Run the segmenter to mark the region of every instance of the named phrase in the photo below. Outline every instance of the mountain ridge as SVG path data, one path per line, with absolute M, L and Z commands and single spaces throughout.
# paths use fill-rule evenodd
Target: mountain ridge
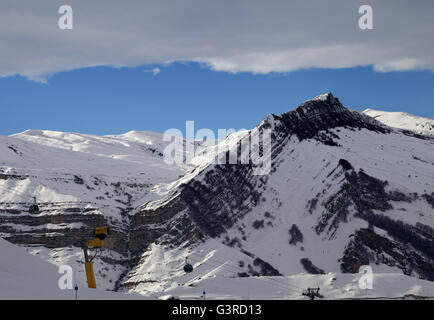
M 55 162 L 48 159 L 55 148 L 36 149 L 31 141 L 24 139 L 22 144 L 4 138 L 0 146 L 8 155 L 1 168 L 4 179 L 0 180 L 0 187 L 27 192 L 28 197 L 36 192 L 41 198 L 41 214 L 33 216 L 25 212 L 25 204 L 16 194 L 0 192 L 0 234 L 10 241 L 26 246 L 31 253 L 43 255 L 52 262 L 68 262 L 81 271 L 80 249 L 73 246 L 76 241 L 86 236 L 96 224 L 109 224 L 114 233 L 107 243 L 107 253 L 96 261 L 96 270 L 107 270 L 96 276 L 105 289 L 126 291 L 163 293 L 174 283 L 187 286 L 197 282 L 197 277 L 218 276 L 235 276 L 222 267 L 211 267 L 216 260 L 238 265 L 236 276 L 292 275 L 302 272 L 356 272 L 363 263 L 373 264 L 377 272 L 392 271 L 429 279 L 434 277 L 432 263 L 434 256 L 429 248 L 433 240 L 434 210 L 433 177 L 426 174 L 434 164 L 433 150 L 434 139 L 391 128 L 368 116 L 346 108 L 331 93 L 303 102 L 298 108 L 279 115 L 268 115 L 254 128 L 239 135 L 232 135 L 222 142 L 230 150 L 239 148 L 239 140 L 249 139 L 254 132 L 272 129 L 272 163 L 270 175 L 258 176 L 253 174 L 254 163 L 233 165 L 204 160 L 197 166 L 178 165 L 171 169 L 164 167 L 161 157 L 142 148 L 147 142 L 135 131 L 126 147 L 124 139 L 108 136 L 81 141 L 82 136 L 66 135 L 60 146 L 68 140 L 75 146 L 55 154 L 59 164 L 64 162 L 64 170 L 53 170 Z M 196 268 L 191 276 L 183 274 L 182 267 L 186 257 Z M 99 172 L 92 173 L 92 152 L 97 152 L 104 162 L 96 162 Z M 70 193 L 83 202 L 67 205 L 65 196 L 60 197 L 60 193 Z M 79 162 L 74 160 L 70 170 L 64 159 L 76 154 L 83 155 Z M 157 151 L 162 152 L 163 144 L 153 136 Z M 124 157 L 127 148 L 135 152 L 135 158 Z M 137 166 L 142 158 L 150 161 Z M 64 203 L 53 203 L 59 196 Z M 22 158 L 34 157 L 32 162 Z M 124 168 L 117 173 L 119 165 Z M 49 161 L 42 166 L 41 161 Z

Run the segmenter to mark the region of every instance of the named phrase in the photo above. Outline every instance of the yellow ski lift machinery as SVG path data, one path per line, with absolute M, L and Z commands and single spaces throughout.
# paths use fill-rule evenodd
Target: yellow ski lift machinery
M 104 246 L 106 237 L 109 235 L 110 231 L 109 227 L 98 227 L 94 229 L 93 234 L 94 238 L 86 242 L 83 246 L 84 255 L 85 261 L 85 266 L 86 276 L 89 289 L 90 288 L 96 289 L 96 282 L 94 273 L 93 268 L 93 263 L 92 261 L 95 256 L 91 258 L 89 257 L 88 250 L 90 248 L 100 248 Z

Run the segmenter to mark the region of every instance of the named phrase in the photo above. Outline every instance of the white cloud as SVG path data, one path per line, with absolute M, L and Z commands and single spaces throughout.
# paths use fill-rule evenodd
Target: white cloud
M 217 70 L 235 73 L 243 71 L 256 73 L 285 72 L 311 67 L 334 68 L 372 65 L 379 72 L 399 71 L 425 69 L 434 71 L 434 2 L 430 0 L 409 1 L 403 0 L 392 0 L 370 1 L 374 14 L 374 30 L 359 30 L 358 23 L 360 1 L 354 0 L 276 0 L 272 1 L 254 0 L 247 1 L 235 0 L 206 1 L 202 0 L 167 1 L 153 0 L 131 0 L 127 2 L 116 0 L 68 1 L 74 10 L 74 30 L 59 30 L 57 24 L 59 4 L 46 0 L 37 1 L 27 0 L 2 0 L 0 4 L 0 76 L 22 75 L 34 80 L 43 81 L 50 75 L 58 72 L 93 66 L 137 66 L 147 64 L 162 64 L 175 61 L 196 61 Z M 156 75 L 162 70 L 155 68 L 151 72 Z
M 401 59 L 388 61 L 384 63 L 375 64 L 374 69 L 379 72 L 400 71 L 406 71 L 426 68 L 428 69 L 433 67 L 432 66 L 426 65 L 424 67 L 425 61 L 421 59 L 407 58 L 403 58 Z

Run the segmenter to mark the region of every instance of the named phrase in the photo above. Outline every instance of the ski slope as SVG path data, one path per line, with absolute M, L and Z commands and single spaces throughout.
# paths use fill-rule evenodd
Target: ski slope
M 2 257 L 0 260 L 0 300 L 15 299 L 22 299 L 29 300 L 33 299 L 66 300 L 75 300 L 75 290 L 59 289 L 58 282 L 61 276 L 58 272 L 58 267 L 33 255 L 27 253 L 25 249 L 14 245 L 0 238 L 0 253 Z M 145 297 L 135 294 L 125 294 L 106 291 L 89 289 L 80 285 L 78 292 L 78 299 L 82 300 L 93 299 L 142 299 Z
M 198 300 L 203 299 L 203 294 L 205 290 L 205 299 L 256 300 L 310 300 L 302 294 L 307 287 L 314 288 L 320 287 L 320 293 L 323 297 L 322 300 L 372 299 L 434 299 L 434 284 L 428 281 L 415 279 L 401 274 L 387 273 L 373 275 L 373 289 L 361 289 L 358 284 L 360 275 L 335 273 L 329 273 L 325 275 L 300 274 L 284 277 L 266 277 L 244 278 L 217 277 L 191 283 L 187 285 L 166 291 L 160 298 L 165 299 L 172 297 L 183 299 Z
M 152 293 L 144 292 L 140 295 L 131 293 L 126 294 L 107 291 L 90 289 L 80 285 L 77 299 L 84 300 L 102 299 L 111 300 L 138 299 L 163 299 L 176 298 L 184 300 L 198 300 L 203 298 L 203 291 L 207 292 L 205 299 L 233 300 L 264 299 L 308 299 L 302 295 L 302 288 L 319 286 L 324 299 L 379 298 L 423 298 L 434 297 L 434 283 L 416 279 L 398 274 L 374 274 L 373 290 L 361 290 L 358 286 L 358 275 L 346 274 L 328 274 L 320 276 L 305 274 L 283 277 L 261 277 L 239 278 L 228 275 L 216 275 L 211 271 L 203 278 L 193 277 L 184 284 L 176 284 L 168 288 Z M 15 299 L 30 300 L 34 299 L 49 300 L 75 300 L 75 290 L 60 290 L 58 284 L 60 276 L 58 267 L 26 252 L 27 251 L 0 238 L 0 251 L 2 255 L 0 262 L 0 300 Z M 218 268 L 228 268 L 223 265 Z

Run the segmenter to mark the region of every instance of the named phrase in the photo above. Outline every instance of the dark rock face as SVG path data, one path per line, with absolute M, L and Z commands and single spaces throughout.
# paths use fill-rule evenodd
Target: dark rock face
M 282 274 L 276 269 L 268 263 L 259 258 L 255 258 L 253 261 L 253 266 L 249 264 L 247 265 L 248 271 L 248 273 L 239 273 L 239 276 L 244 277 L 248 277 L 249 275 L 257 277 L 258 276 L 282 276 Z
M 189 182 L 181 187 L 180 197 L 186 205 L 188 209 L 190 217 L 205 235 L 212 237 L 216 237 L 223 233 L 242 217 L 250 211 L 252 206 L 256 206 L 260 202 L 261 190 L 264 183 L 258 176 L 253 176 L 250 165 L 228 165 L 215 165 L 212 169 L 207 171 L 202 182 L 195 180 Z
M 350 172 L 345 172 L 345 181 L 339 191 L 328 199 L 324 205 L 325 210 L 321 215 L 319 222 L 315 228 L 317 234 L 321 234 L 328 225 L 327 232 L 333 236 L 341 222 L 347 222 L 348 215 L 350 214 L 350 209 L 353 205 L 358 213 L 373 210 L 385 211 L 392 208 L 388 201 L 392 200 L 390 194 L 385 191 L 385 187 L 388 181 L 381 181 L 368 175 L 362 171 L 357 172 L 352 171 Z
M 338 192 L 330 198 L 324 205 L 325 209 L 316 228 L 318 234 L 326 231 L 333 235 L 341 222 L 347 222 L 351 207 L 355 208 L 354 216 L 368 222 L 371 228 L 358 230 L 345 249 L 341 261 L 341 271 L 346 272 L 358 272 L 361 265 L 366 265 L 371 262 L 384 264 L 400 268 L 404 274 L 410 275 L 414 273 L 425 279 L 434 280 L 434 233 L 431 227 L 419 223 L 413 226 L 391 218 L 383 214 L 376 214 L 373 210 L 384 212 L 393 208 L 389 201 L 401 201 L 410 202 L 420 197 L 416 194 L 406 195 L 400 192 L 386 192 L 387 181 L 382 181 L 372 177 L 361 171 L 357 172 L 345 172 L 346 181 Z M 386 231 L 389 237 L 380 236 L 373 231 L 374 226 Z
M 352 170 L 354 169 L 350 162 L 344 159 L 340 159 L 339 162 L 339 164 L 344 170 L 349 171 L 347 170 Z
M 256 229 L 264 228 L 264 220 L 256 220 L 252 223 L 252 227 Z
M 199 230 L 188 215 L 182 212 L 186 209 L 186 204 L 179 198 L 175 198 L 174 200 L 154 210 L 142 210 L 133 216 L 130 230 L 129 249 L 133 255 L 139 255 L 147 249 L 149 245 L 153 243 L 167 245 L 170 247 L 176 247 L 186 241 L 191 244 L 201 240 L 204 236 Z
M 291 227 L 291 229 L 289 231 L 290 236 L 290 240 L 289 243 L 293 245 L 295 245 L 299 242 L 303 243 L 303 235 L 302 233 L 297 226 L 298 225 L 293 224 Z
M 126 235 L 128 231 L 120 224 L 109 221 L 103 216 L 90 208 L 84 210 L 81 208 L 78 207 L 74 208 L 69 208 L 57 214 L 43 215 L 30 215 L 24 212 L 18 210 L 12 214 L 0 215 L 0 232 L 5 240 L 14 243 L 31 246 L 44 246 L 48 248 L 57 248 L 74 246 L 79 248 L 83 242 L 93 237 L 93 229 L 98 226 L 107 225 L 111 227 L 111 232 L 110 236 L 106 241 L 106 247 L 111 250 L 123 255 L 127 254 L 129 249 Z M 78 228 L 72 228 L 67 226 L 71 224 L 83 224 Z
M 434 207 L 434 192 L 430 194 L 425 194 L 421 196 L 432 206 L 433 209 Z
M 353 238 L 347 246 L 341 260 L 341 269 L 343 272 L 356 273 L 362 265 L 366 265 L 372 262 L 377 264 L 381 263 L 393 267 L 398 267 L 404 274 L 409 275 L 416 274 L 425 279 L 432 281 L 434 280 L 434 263 L 432 245 L 434 244 L 432 236 L 428 239 L 422 237 L 416 234 L 417 230 L 412 230 L 414 227 L 402 223 L 402 222 L 388 221 L 392 223 L 390 230 L 401 230 L 404 234 L 398 237 L 396 233 L 392 235 L 392 239 L 376 234 L 372 229 L 361 229 L 357 231 Z M 403 238 L 407 238 L 409 242 L 403 241 Z M 377 218 L 383 220 L 385 217 Z
M 30 247 L 44 247 L 52 249 L 59 248 L 69 248 L 71 247 L 80 248 L 84 242 L 93 238 L 93 231 L 95 227 L 107 225 L 111 230 L 110 236 L 106 239 L 105 248 L 120 255 L 115 259 L 102 255 L 101 260 L 112 265 L 124 265 L 128 263 L 129 242 L 128 241 L 128 228 L 122 222 L 108 218 L 102 215 L 98 208 L 86 207 L 82 204 L 77 203 L 73 206 L 69 203 L 58 203 L 40 203 L 41 211 L 39 214 L 29 214 L 25 208 L 26 204 L 12 203 L 4 204 L 4 208 L 0 210 L 0 235 L 6 240 L 13 243 Z M 12 206 L 9 210 L 7 206 Z
M 278 270 L 274 268 L 268 263 L 259 258 L 255 258 L 254 262 L 253 260 L 253 265 L 256 266 L 257 266 L 261 269 L 260 270 L 259 274 L 263 276 L 282 276 L 282 275 Z
M 205 236 L 216 237 L 221 235 L 237 221 L 243 217 L 254 207 L 258 204 L 267 181 L 268 176 L 256 176 L 252 174 L 253 164 L 243 165 L 217 164 L 204 170 L 200 175 L 203 179 L 194 179 L 180 187 L 180 192 L 178 196 L 187 208 L 188 215 Z M 339 145 L 332 140 L 339 138 L 328 130 L 337 127 L 364 128 L 378 132 L 385 133 L 391 132 L 371 118 L 349 110 L 342 106 L 338 99 L 329 94 L 326 100 L 315 100 L 307 101 L 294 110 L 279 116 L 273 115 L 266 118 L 257 129 L 274 128 L 272 135 L 272 160 L 276 158 L 290 137 L 294 135 L 300 140 L 309 139 L 315 139 L 327 145 Z M 272 173 L 274 167 L 279 166 L 277 162 L 272 162 Z
M 374 235 L 370 233 L 372 231 L 365 229 L 357 232 L 353 239 L 349 243 L 346 247 L 345 251 L 343 252 L 343 256 L 340 260 L 341 264 L 341 271 L 345 273 L 358 273 L 361 266 L 366 265 L 370 265 L 368 264 L 375 259 L 372 253 L 368 251 L 368 250 L 364 244 L 363 238 L 371 236 L 371 238 L 376 238 L 377 235 L 374 232 Z
M 327 130 L 338 127 L 347 127 L 353 129 L 360 129 L 364 128 L 373 131 L 381 133 L 389 133 L 390 130 L 381 125 L 373 119 L 356 112 L 352 112 L 346 108 L 330 93 L 325 100 L 310 100 L 302 104 L 294 110 L 283 114 L 277 118 L 281 120 L 284 125 L 283 129 L 289 134 L 295 134 L 301 140 L 313 138 L 326 144 L 332 146 L 336 146 L 339 144 L 334 140 L 339 138 Z M 323 135 L 318 135 L 319 131 L 324 131 Z
M 380 263 L 399 268 L 407 275 L 416 274 L 422 278 L 430 280 L 434 279 L 434 240 L 432 228 L 419 223 L 413 226 L 391 218 L 384 214 L 378 214 L 373 212 L 386 212 L 393 208 L 391 201 L 411 202 L 419 198 L 429 201 L 425 195 L 421 196 L 414 193 L 408 195 L 398 191 L 387 192 L 384 188 L 388 185 L 388 181 L 382 181 L 367 174 L 362 171 L 356 172 L 350 163 L 343 163 L 340 159 L 339 164 L 345 170 L 338 173 L 345 178 L 340 190 L 330 197 L 323 203 L 324 211 L 320 214 L 318 223 L 315 228 L 318 235 L 325 233 L 333 238 L 341 223 L 347 223 L 350 215 L 364 220 L 369 223 L 370 228 L 357 230 L 347 245 L 340 262 L 342 271 L 354 273 L 359 271 L 360 266 L 372 263 Z M 374 232 L 373 227 L 377 227 L 387 232 L 388 237 L 378 235 Z
M 415 226 L 410 225 L 398 220 L 394 220 L 384 215 L 375 214 L 371 212 L 366 212 L 361 216 L 374 226 L 387 231 L 388 235 L 392 238 L 397 250 L 402 253 L 403 259 L 395 259 L 395 264 L 406 274 L 411 274 L 413 271 L 425 279 L 434 281 L 434 237 L 429 226 L 419 224 Z M 381 246 L 376 252 L 387 252 L 390 246 Z
M 310 259 L 306 258 L 302 258 L 300 261 L 304 268 L 308 273 L 315 274 L 325 274 L 324 270 L 321 269 L 317 267 L 312 263 Z

